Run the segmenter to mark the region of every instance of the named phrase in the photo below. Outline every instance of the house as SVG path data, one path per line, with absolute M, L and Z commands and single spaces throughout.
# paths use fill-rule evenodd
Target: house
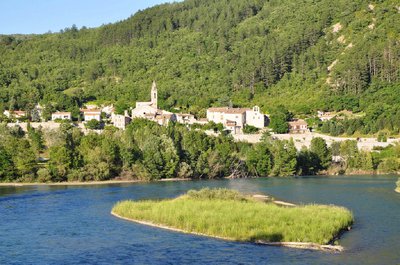
M 301 119 L 299 119 L 289 122 L 289 129 L 290 133 L 304 133 L 309 132 L 308 125 L 306 121 Z
M 154 122 L 155 120 L 159 125 L 166 126 L 170 123 L 168 122 L 176 122 L 176 115 L 173 113 L 161 110 L 162 111 L 158 112 L 154 118 Z
M 318 118 L 323 122 L 328 121 L 334 118 L 338 119 L 339 120 L 343 120 L 347 118 L 351 118 L 354 114 L 352 111 L 342 110 L 344 111 L 336 112 L 328 112 L 318 111 L 317 114 Z
M 246 125 L 254 126 L 255 127 L 261 129 L 265 127 L 267 123 L 267 116 L 260 112 L 260 108 L 258 106 L 254 106 L 252 110 L 247 110 L 246 113 Z
M 205 125 L 209 122 L 207 118 L 201 118 L 199 119 L 194 121 L 194 124 Z
M 237 108 L 224 107 L 220 108 L 209 108 L 207 111 L 207 117 L 208 121 L 210 121 L 223 124 L 225 128 L 229 130 L 234 134 L 241 133 L 246 122 L 246 112 L 251 109 L 243 108 Z
M 5 110 L 3 113 L 3 115 L 7 117 L 8 118 L 12 117 L 11 116 L 11 112 L 9 110 Z
M 223 124 L 225 128 L 229 130 L 234 134 L 242 133 L 245 125 L 250 125 L 261 129 L 265 127 L 266 121 L 266 116 L 260 112 L 260 108 L 256 106 L 252 109 L 246 108 L 231 108 L 227 107 L 217 108 L 209 108 L 207 111 L 207 117 L 208 121 L 210 121 Z
M 59 120 L 72 120 L 71 116 L 71 112 L 55 112 L 57 113 L 52 113 L 52 121 Z
M 120 129 L 125 130 L 127 125 L 133 120 L 128 116 L 128 111 L 125 111 L 124 115 L 120 115 L 112 113 L 111 118 L 111 120 L 114 126 Z
M 6 110 L 2 113 L 8 118 L 22 118 L 26 117 L 26 113 L 27 112 L 18 110 L 12 111 Z
M 82 109 L 81 112 L 82 112 L 84 117 L 84 121 L 88 122 L 88 121 L 92 120 L 96 120 L 100 122 L 101 120 L 101 110 L 99 109 Z
M 106 114 L 107 117 L 112 117 L 113 113 L 114 113 L 115 109 L 113 105 L 108 105 L 110 106 L 102 106 L 102 107 L 101 111 Z
M 194 115 L 190 114 L 185 114 L 179 113 L 181 114 L 176 114 L 176 121 L 179 123 L 184 124 L 188 124 L 190 125 L 196 123 L 196 120 Z
M 21 118 L 26 117 L 26 112 L 24 111 L 15 111 L 12 113 L 15 118 Z
M 324 122 L 327 121 L 328 121 L 334 118 L 337 114 L 333 112 L 328 112 L 318 111 L 317 115 L 320 120 Z

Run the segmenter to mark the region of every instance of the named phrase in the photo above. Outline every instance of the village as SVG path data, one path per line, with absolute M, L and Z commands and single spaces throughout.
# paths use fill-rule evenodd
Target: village
M 312 139 L 316 137 L 321 137 L 330 145 L 334 142 L 340 142 L 346 140 L 355 140 L 355 138 L 333 137 L 313 132 L 309 127 L 307 122 L 303 119 L 294 119 L 288 122 L 289 132 L 285 134 L 275 134 L 267 127 L 270 122 L 269 116 L 261 112 L 260 107 L 256 106 L 252 108 L 214 107 L 207 109 L 207 114 L 205 119 L 196 119 L 195 115 L 188 113 L 173 113 L 159 108 L 158 103 L 158 92 L 156 82 L 154 81 L 151 88 L 151 100 L 148 102 L 136 102 L 135 108 L 127 110 L 122 114 L 116 114 L 114 106 L 108 106 L 86 105 L 86 108 L 80 110 L 83 120 L 76 125 L 86 132 L 93 131 L 102 132 L 101 122 L 105 122 L 119 129 L 124 130 L 135 119 L 146 119 L 157 123 L 162 126 L 167 126 L 170 122 L 174 122 L 187 125 L 187 126 L 198 125 L 203 126 L 211 123 L 216 124 L 222 124 L 224 131 L 231 134 L 236 141 L 240 141 L 252 143 L 256 143 L 260 142 L 264 132 L 270 132 L 274 139 L 285 140 L 293 139 L 298 150 L 304 147 L 309 147 Z M 44 129 L 57 129 L 63 121 L 72 121 L 72 112 L 58 111 L 51 114 L 51 121 L 46 121 L 42 119 L 43 108 L 38 104 L 34 110 L 41 122 L 30 122 L 30 126 L 36 128 L 40 127 Z M 5 110 L 3 115 L 14 122 L 9 122 L 8 126 L 12 126 L 19 125 L 23 130 L 27 130 L 27 125 L 26 121 L 28 116 L 26 111 L 18 110 L 11 111 Z M 376 147 L 386 147 L 397 142 L 397 139 L 390 139 L 386 142 L 379 142 L 374 138 L 357 138 L 359 150 L 371 151 Z M 337 113 L 318 111 L 317 116 L 321 121 L 328 121 L 334 118 L 340 118 L 343 114 L 347 115 L 350 113 Z M 245 127 L 250 127 L 255 129 L 256 133 L 245 133 Z M 218 135 L 218 133 L 212 130 L 205 131 L 209 135 Z

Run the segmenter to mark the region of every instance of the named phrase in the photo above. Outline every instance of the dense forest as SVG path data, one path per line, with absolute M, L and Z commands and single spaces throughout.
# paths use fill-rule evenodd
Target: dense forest
M 223 134 L 217 137 L 207 136 L 203 131 L 190 129 L 183 125 L 171 123 L 167 128 L 147 120 L 137 119 L 124 131 L 111 127 L 106 127 L 102 135 L 94 132 L 84 135 L 81 130 L 69 123 L 63 123 L 58 130 L 47 130 L 35 129 L 29 126 L 27 134 L 17 126 L 11 128 L 0 124 L 0 182 L 52 182 L 75 181 L 100 181 L 112 179 L 137 180 L 146 181 L 173 178 L 208 179 L 221 178 L 256 177 L 306 175 L 311 175 L 323 172 L 336 173 L 372 172 L 377 171 L 381 173 L 394 173 L 400 170 L 400 145 L 391 146 L 378 152 L 371 153 L 358 150 L 356 141 L 348 141 L 333 144 L 330 149 L 322 138 L 313 139 L 310 148 L 297 151 L 293 141 L 284 141 L 274 140 L 266 133 L 260 143 L 255 145 L 233 141 L 232 136 Z M 333 163 L 332 156 L 343 158 Z
M 271 112 L 277 105 L 282 105 L 296 115 L 313 114 L 317 110 L 349 110 L 366 113 L 366 122 L 375 122 L 369 126 L 371 133 L 381 129 L 398 130 L 400 121 L 397 117 L 400 112 L 400 13 L 398 0 L 366 1 L 288 0 L 187 0 L 177 3 L 160 5 L 137 13 L 126 20 L 94 29 L 71 27 L 56 33 L 23 36 L 19 35 L 0 36 L 0 109 L 31 109 L 38 101 L 49 110 L 67 110 L 75 112 L 86 102 L 92 101 L 110 103 L 125 107 L 134 105 L 136 100 L 147 100 L 149 87 L 153 79 L 158 81 L 161 107 L 168 110 L 179 109 L 201 116 L 205 116 L 205 109 L 211 106 L 225 106 L 231 103 L 236 106 L 260 105 L 264 111 Z

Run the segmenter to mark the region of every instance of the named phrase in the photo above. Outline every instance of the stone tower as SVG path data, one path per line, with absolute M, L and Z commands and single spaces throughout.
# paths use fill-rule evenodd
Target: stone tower
M 154 108 L 158 108 L 158 95 L 156 83 L 157 82 L 153 81 L 151 92 L 151 101 L 152 105 Z

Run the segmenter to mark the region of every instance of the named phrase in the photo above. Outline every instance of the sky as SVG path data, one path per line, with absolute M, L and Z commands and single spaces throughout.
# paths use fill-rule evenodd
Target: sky
M 45 33 L 50 31 L 57 32 L 67 27 L 71 27 L 74 23 L 79 29 L 83 26 L 90 27 L 97 27 L 106 24 L 119 21 L 127 18 L 138 11 L 158 4 L 174 1 L 168 0 L 0 0 L 0 34 L 38 34 Z

